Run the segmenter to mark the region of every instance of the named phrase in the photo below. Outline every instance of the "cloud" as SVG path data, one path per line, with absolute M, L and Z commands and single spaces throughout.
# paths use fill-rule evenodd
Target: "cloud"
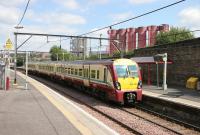
M 155 2 L 157 0 L 130 0 L 128 1 L 132 4 L 145 4 Z
M 20 13 L 18 9 L 16 8 L 11 8 L 5 7 L 1 5 L 0 6 L 0 11 L 1 9 L 0 16 L 0 24 L 10 24 L 15 25 L 13 24 L 17 23 L 18 18 Z
M 87 1 L 91 4 L 106 4 L 110 1 L 108 0 L 89 0 Z
M 29 12 L 27 16 L 30 20 L 37 23 L 52 25 L 52 24 L 63 25 L 77 25 L 84 24 L 86 23 L 86 19 L 84 17 L 77 15 L 61 12 L 51 12 L 39 14 L 37 14 L 33 12 Z
M 78 30 L 79 29 L 72 28 L 62 25 L 57 25 L 55 24 L 53 25 L 40 26 L 30 25 L 23 28 L 25 29 L 21 29 L 20 32 L 25 32 L 29 31 L 27 32 L 40 33 L 44 33 L 59 34 L 63 34 L 68 35 L 76 33 Z
M 61 5 L 62 5 L 68 9 L 74 10 L 80 8 L 80 7 L 79 3 L 75 0 L 54 0 L 55 2 Z
M 111 15 L 111 16 L 114 22 L 115 23 L 129 18 L 133 17 L 133 13 L 131 12 L 127 12 L 123 13 L 115 14 Z
M 188 7 L 190 8 L 183 9 L 179 14 L 181 24 L 191 27 L 198 27 L 199 29 L 200 25 L 200 7 Z
M 16 7 L 24 3 L 26 2 L 23 0 L 8 0 L 10 1 L 6 0 L 1 0 L 0 3 L 1 6 L 12 7 Z

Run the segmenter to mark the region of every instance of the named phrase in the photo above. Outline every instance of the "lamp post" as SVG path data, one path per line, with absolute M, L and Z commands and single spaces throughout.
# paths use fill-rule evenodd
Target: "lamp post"
M 16 86 L 17 82 L 17 77 L 16 73 L 17 61 L 17 34 L 15 34 L 15 49 L 14 62 L 14 71 L 15 69 L 14 78 L 14 83 Z M 17 32 L 20 28 L 21 29 L 25 27 L 21 26 L 18 25 L 13 28 L 17 29 Z

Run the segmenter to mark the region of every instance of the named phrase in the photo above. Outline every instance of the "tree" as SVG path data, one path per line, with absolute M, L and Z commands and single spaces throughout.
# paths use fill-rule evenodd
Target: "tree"
M 60 48 L 61 47 L 54 46 L 50 49 L 51 59 L 52 61 L 63 60 L 69 60 L 73 57 L 65 50 Z
M 156 39 L 156 45 L 160 45 L 169 43 L 173 43 L 176 42 L 190 39 L 194 38 L 194 34 L 189 31 L 188 29 L 175 27 L 171 27 L 170 30 L 171 31 L 165 32 L 159 32 L 161 33 L 157 34 Z

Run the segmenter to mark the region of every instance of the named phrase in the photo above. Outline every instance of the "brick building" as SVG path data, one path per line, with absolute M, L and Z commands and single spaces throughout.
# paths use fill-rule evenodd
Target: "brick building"
M 155 41 L 156 35 L 156 34 L 160 32 L 161 31 L 169 31 L 169 25 L 167 24 L 163 24 L 159 26 L 153 26 L 155 25 L 145 27 L 131 28 L 114 30 L 114 29 L 109 30 L 108 32 L 110 40 L 109 43 L 109 54 L 112 55 L 113 55 L 113 53 L 117 51 L 117 47 L 116 49 L 115 44 L 120 50 L 124 50 L 125 52 L 132 51 L 135 49 L 149 47 L 147 46 L 152 46 L 155 44 L 156 40 Z

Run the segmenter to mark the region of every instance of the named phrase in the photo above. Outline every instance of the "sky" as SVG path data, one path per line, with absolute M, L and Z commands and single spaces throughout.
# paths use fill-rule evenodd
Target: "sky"
M 14 27 L 16 26 L 21 18 L 28 0 L 0 0 L 0 51 L 4 48 L 5 43 L 8 38 L 10 38 L 14 45 L 14 36 L 13 32 L 42 33 L 54 34 L 75 35 L 79 35 L 106 26 L 110 25 L 117 22 L 137 16 L 144 13 L 164 6 L 179 1 L 177 0 L 30 0 L 28 8 L 24 18 L 21 24 L 24 28 L 16 30 Z M 186 1 L 171 7 L 143 17 L 112 27 L 114 29 L 146 26 L 153 25 L 168 24 L 171 26 L 179 27 L 183 27 L 187 28 L 191 30 L 195 30 L 200 29 L 200 0 L 186 0 Z M 60 45 L 60 37 L 53 38 L 49 37 L 47 42 L 47 37 L 32 37 L 25 45 L 18 50 L 35 51 L 39 51 L 48 52 L 50 48 L 54 45 Z M 107 37 L 107 29 L 100 31 L 86 36 L 99 37 L 100 34 L 103 34 L 103 37 Z M 61 44 L 63 48 L 69 50 L 69 39 L 61 39 Z M 27 36 L 18 36 L 18 45 L 20 45 L 23 41 L 27 39 Z M 98 48 L 98 41 L 91 41 L 92 47 L 94 50 Z M 107 42 L 103 42 L 103 45 L 107 45 Z

